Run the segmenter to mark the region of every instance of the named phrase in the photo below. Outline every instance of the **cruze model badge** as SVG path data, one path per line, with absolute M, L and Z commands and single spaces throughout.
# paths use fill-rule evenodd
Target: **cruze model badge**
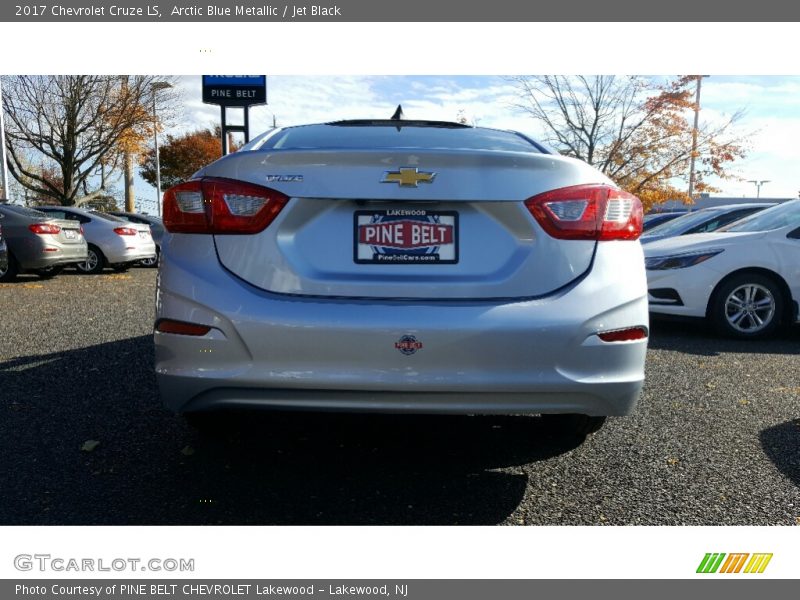
M 434 172 L 420 172 L 417 168 L 403 167 L 396 171 L 388 171 L 384 173 L 381 183 L 397 183 L 401 186 L 412 187 L 417 187 L 419 182 L 432 183 L 436 175 Z
M 395 347 L 404 355 L 411 355 L 415 353 L 423 347 L 423 343 L 419 341 L 412 335 L 404 335 L 395 343 Z
M 296 183 L 303 182 L 303 175 L 266 175 L 266 179 L 267 183 L 275 182 L 284 183 L 289 183 L 294 182 Z

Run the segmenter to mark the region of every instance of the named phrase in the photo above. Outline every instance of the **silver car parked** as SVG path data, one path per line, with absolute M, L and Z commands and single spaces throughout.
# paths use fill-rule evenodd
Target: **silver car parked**
M 59 218 L 78 222 L 82 225 L 88 244 L 88 257 L 84 262 L 76 265 L 79 271 L 91 274 L 100 273 L 106 266 L 118 271 L 125 271 L 138 261 L 156 257 L 156 249 L 148 226 L 130 222 L 95 210 L 89 210 L 73 207 L 40 207 L 37 209 Z
M 156 373 L 163 401 L 173 410 L 190 414 L 226 407 L 437 413 L 483 414 L 558 413 L 557 421 L 589 434 L 609 416 L 631 413 L 643 383 L 648 327 L 647 292 L 641 244 L 642 213 L 641 202 L 585 163 L 555 154 L 519 133 L 440 122 L 359 120 L 276 129 L 198 172 L 192 180 L 167 190 L 164 199 L 164 236 L 155 323 Z
M 57 219 L 38 210 L 10 203 L 0 203 L 0 222 L 7 247 L 7 260 L 4 266 L 0 264 L 0 281 L 11 281 L 21 272 L 32 272 L 43 278 L 50 278 L 56 275 L 66 266 L 87 260 L 87 244 L 79 224 L 72 221 Z
M 162 219 L 157 216 L 139 213 L 123 212 L 110 212 L 109 214 L 131 222 L 142 224 L 149 226 L 156 248 L 156 257 L 141 260 L 140 264 L 147 267 L 156 267 L 158 263 L 158 255 L 160 255 L 160 250 L 162 241 L 165 231 Z

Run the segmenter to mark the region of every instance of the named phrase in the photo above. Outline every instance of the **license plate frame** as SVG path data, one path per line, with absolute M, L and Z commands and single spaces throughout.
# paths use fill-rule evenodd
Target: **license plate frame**
M 356 210 L 353 214 L 353 257 L 356 264 L 410 265 L 431 264 L 458 264 L 460 239 L 459 212 L 454 210 L 435 210 L 411 208 L 395 209 Z

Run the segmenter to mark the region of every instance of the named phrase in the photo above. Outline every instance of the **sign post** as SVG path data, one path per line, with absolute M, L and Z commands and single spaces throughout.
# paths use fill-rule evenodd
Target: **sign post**
M 262 105 L 267 103 L 266 87 L 266 75 L 202 75 L 202 97 L 204 103 L 220 105 L 221 111 L 221 136 L 223 156 L 228 154 L 228 132 L 243 132 L 245 137 L 245 143 L 249 142 L 249 107 L 255 105 Z M 226 107 L 239 107 L 244 109 L 244 120 L 243 125 L 227 125 Z

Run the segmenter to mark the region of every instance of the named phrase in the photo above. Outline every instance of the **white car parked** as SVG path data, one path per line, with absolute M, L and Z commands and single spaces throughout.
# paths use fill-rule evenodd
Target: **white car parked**
M 647 271 L 649 306 L 651 313 L 709 318 L 720 332 L 740 338 L 755 338 L 768 335 L 781 325 L 799 321 L 798 304 L 800 300 L 800 199 L 773 207 L 740 221 L 719 232 L 696 234 L 662 240 L 645 246 L 645 262 Z

